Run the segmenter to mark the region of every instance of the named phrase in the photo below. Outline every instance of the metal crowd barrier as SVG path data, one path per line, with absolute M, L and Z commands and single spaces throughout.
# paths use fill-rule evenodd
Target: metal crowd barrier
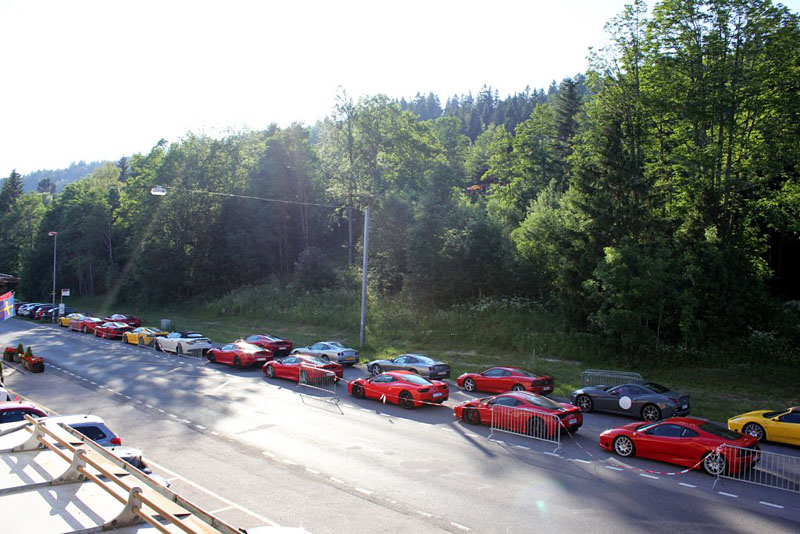
M 718 478 L 725 478 L 797 493 L 800 493 L 800 457 L 789 456 L 760 450 L 756 450 L 729 445 L 723 445 L 718 452 L 725 461 L 725 466 L 718 474 Z
M 559 417 L 549 413 L 498 405 L 494 405 L 491 411 L 490 439 L 495 431 L 504 432 L 527 437 L 555 444 L 558 451 L 561 447 L 561 429 L 562 423 Z
M 607 370 L 587 369 L 582 372 L 582 381 L 584 387 L 600 385 L 612 386 L 624 384 L 633 381 L 643 381 L 641 373 L 631 372 L 627 372 Z
M 305 405 L 307 398 L 321 401 L 327 406 L 343 414 L 339 405 L 339 398 L 335 396 L 337 383 L 341 380 L 331 371 L 311 366 L 301 365 L 298 376 L 298 384 L 296 390 L 299 390 L 300 396 Z M 308 395 L 303 391 L 308 389 L 321 392 L 324 396 Z

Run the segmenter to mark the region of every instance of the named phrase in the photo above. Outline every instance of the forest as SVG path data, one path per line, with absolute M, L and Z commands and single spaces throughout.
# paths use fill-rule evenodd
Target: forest
M 502 99 L 490 86 L 442 101 L 432 92 L 398 100 L 382 94 L 353 98 L 342 90 L 328 116 L 314 125 L 275 126 L 213 138 L 188 132 L 184 137 L 94 168 L 87 177 L 57 190 L 49 185 L 24 193 L 20 174 L 5 177 L 0 192 L 0 271 L 21 276 L 20 297 L 50 300 L 53 246 L 49 231 L 58 231 L 58 282 L 78 295 L 107 295 L 121 302 L 165 303 L 219 297 L 246 286 L 273 285 L 298 294 L 358 286 L 365 208 L 370 207 L 369 296 L 422 309 L 445 308 L 489 298 L 514 298 L 555 312 L 570 331 L 594 335 L 610 346 L 643 353 L 664 346 L 689 350 L 757 343 L 766 348 L 754 358 L 800 363 L 800 29 L 798 15 L 768 0 L 661 0 L 649 14 L 643 2 L 636 1 L 605 26 L 612 45 L 592 51 L 590 70 L 543 89 L 526 89 Z M 149 194 L 156 184 L 168 190 L 164 197 Z

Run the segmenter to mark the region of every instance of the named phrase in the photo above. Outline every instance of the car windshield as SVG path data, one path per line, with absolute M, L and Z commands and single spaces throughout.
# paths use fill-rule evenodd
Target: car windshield
M 308 358 L 306 361 L 313 364 L 322 366 L 330 364 L 330 362 L 322 359 L 314 357 L 315 358 Z
M 731 440 L 736 440 L 740 438 L 741 434 L 731 431 L 726 428 L 716 424 L 709 422 L 705 422 L 697 426 L 702 430 L 713 435 L 724 439 Z
M 539 407 L 553 410 L 562 411 L 566 410 L 566 408 L 560 404 L 546 397 L 528 392 L 516 394 L 533 405 Z
M 418 385 L 434 385 L 430 381 L 418 375 L 414 374 L 402 374 L 404 375 L 399 375 L 403 381 L 413 384 Z
M 528 371 L 521 369 L 515 369 L 512 371 L 520 374 L 520 375 L 528 377 L 533 377 L 537 376 Z
M 240 349 L 241 349 L 249 353 L 253 353 L 261 351 L 263 351 L 264 350 L 260 347 L 250 343 L 239 343 L 238 345 Z
M 662 394 L 667 392 L 671 390 L 657 383 L 651 382 L 647 382 L 643 384 L 643 385 L 648 388 L 657 393 Z
M 186 338 L 202 338 L 203 336 L 202 334 L 196 333 L 187 333 L 183 336 Z

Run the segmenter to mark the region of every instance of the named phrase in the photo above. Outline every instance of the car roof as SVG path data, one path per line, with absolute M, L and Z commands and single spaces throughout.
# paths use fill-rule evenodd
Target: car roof
M 705 419 L 693 417 L 671 417 L 658 422 L 666 422 L 683 424 L 696 427 L 709 421 Z
M 54 422 L 64 423 L 71 426 L 75 424 L 84 423 L 105 424 L 103 419 L 97 415 L 89 414 L 73 414 L 69 415 L 49 416 L 46 420 Z
M 28 401 L 2 401 L 0 404 L 0 411 L 16 408 L 22 407 L 27 408 L 32 408 L 41 409 L 33 403 Z

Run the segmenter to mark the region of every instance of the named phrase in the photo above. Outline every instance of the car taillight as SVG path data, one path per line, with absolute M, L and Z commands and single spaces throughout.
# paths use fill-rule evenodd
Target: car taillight
M 113 445 L 122 445 L 122 443 L 121 438 L 117 437 L 115 437 L 111 439 L 110 443 Z
M 429 372 L 435 371 L 435 367 L 429 367 Z
M 679 403 L 679 399 L 675 398 L 671 398 L 670 396 L 669 400 L 673 402 L 673 404 L 677 404 Z
M 423 388 L 418 390 L 420 391 L 418 392 L 423 393 L 427 393 L 429 390 L 429 388 Z

